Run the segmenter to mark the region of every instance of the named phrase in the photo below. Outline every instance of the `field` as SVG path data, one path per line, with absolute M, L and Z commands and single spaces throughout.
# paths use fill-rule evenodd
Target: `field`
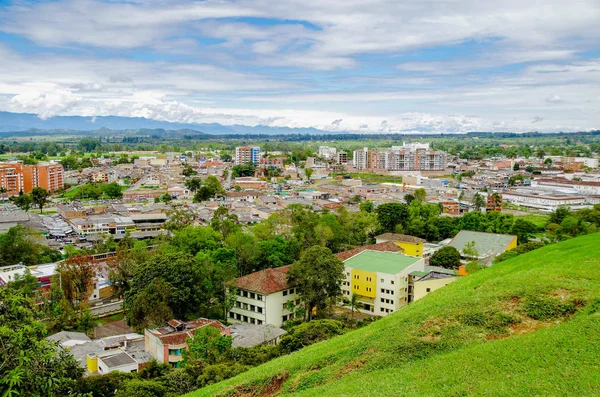
M 248 396 L 252 395 L 349 396 L 594 396 L 600 389 L 600 331 L 600 234 L 592 234 L 573 239 L 528 253 L 463 278 L 396 313 L 366 327 L 309 347 L 254 368 L 236 377 L 194 392 L 190 396 Z
M 531 214 L 529 215 L 523 216 L 519 216 L 519 218 L 529 221 L 533 223 L 537 226 L 544 228 L 549 217 L 548 215 L 536 214 Z
M 372 182 L 381 183 L 385 182 L 394 183 L 402 183 L 402 177 L 400 176 L 381 175 L 373 173 L 334 173 L 333 175 L 334 177 L 340 175 L 353 177 L 351 178 L 356 179 L 360 178 L 364 182 Z
M 72 199 L 78 196 L 82 185 L 75 187 L 65 192 L 61 195 L 58 197 L 63 198 Z M 121 191 L 127 190 L 131 186 L 120 186 Z M 103 185 L 105 184 L 100 184 Z

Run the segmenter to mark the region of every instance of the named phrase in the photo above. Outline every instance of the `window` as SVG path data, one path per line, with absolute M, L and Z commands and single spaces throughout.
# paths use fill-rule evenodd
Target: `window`
M 263 323 L 263 321 L 261 320 L 257 320 L 257 324 L 260 325 L 264 324 Z
M 392 290 L 390 291 L 391 295 L 394 295 L 394 291 Z
M 384 308 L 380 308 L 380 311 L 383 312 L 384 312 Z
M 231 312 L 229 313 L 229 317 L 233 319 L 235 317 L 235 313 Z
M 393 285 L 394 284 L 394 280 L 391 280 L 391 284 Z
M 255 320 L 256 321 L 254 318 L 250 318 L 250 322 L 251 324 L 255 324 Z
M 255 311 L 255 307 L 256 308 L 254 305 L 250 305 L 250 309 L 251 311 Z
M 381 282 L 382 283 L 384 283 L 384 279 L 382 277 Z
M 258 300 L 262 300 L 262 295 L 258 294 L 256 294 L 256 299 Z
M 261 307 L 257 307 L 257 312 L 262 314 L 263 312 L 263 308 Z
M 428 288 L 426 290 L 427 293 L 431 292 L 431 290 L 432 289 Z
M 381 293 L 385 293 L 386 290 L 382 289 L 381 288 Z
M 244 322 L 248 322 L 248 317 L 247 316 L 243 316 L 243 320 Z
M 236 319 L 239 321 L 241 321 L 241 315 L 240 314 L 236 314 Z
M 251 299 L 255 299 L 255 294 L 254 293 L 250 293 L 250 297 Z
M 287 321 L 288 320 L 288 316 L 286 315 L 285 314 L 282 318 L 283 322 Z
M 300 299 L 297 299 L 295 302 L 296 305 L 299 305 L 300 303 Z
M 283 296 L 287 296 L 288 292 L 289 291 L 285 290 L 283 292 Z
M 384 301 L 384 298 L 382 298 L 380 299 L 381 303 L 384 303 L 385 299 Z

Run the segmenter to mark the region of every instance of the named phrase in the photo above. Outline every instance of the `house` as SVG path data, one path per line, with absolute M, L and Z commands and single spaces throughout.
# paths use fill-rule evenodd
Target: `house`
M 187 322 L 176 320 L 169 321 L 165 326 L 154 329 L 146 329 L 144 333 L 146 350 L 150 352 L 157 361 L 162 363 L 169 364 L 174 367 L 178 368 L 183 358 L 182 351 L 188 348 L 187 343 L 187 338 L 193 338 L 197 329 L 208 326 L 215 328 L 221 332 L 221 335 L 226 336 L 230 334 L 230 329 L 218 321 L 202 318 Z
M 233 323 L 243 323 L 260 325 L 269 324 L 279 327 L 284 324 L 287 320 L 295 318 L 295 306 L 299 305 L 300 301 L 295 288 L 288 287 L 287 280 L 287 274 L 291 266 L 282 266 L 284 267 L 266 269 L 232 280 L 230 286 L 235 287 L 237 296 L 235 304 L 230 310 L 228 314 L 229 321 Z
M 490 264 L 492 259 L 496 256 L 506 251 L 517 247 L 517 236 L 462 230 L 450 241 L 448 245 L 454 247 L 461 253 L 461 257 L 470 259 L 483 260 L 485 264 Z M 475 253 L 464 253 L 465 247 L 473 241 Z
M 411 273 L 413 280 L 412 290 L 413 292 L 411 301 L 415 301 L 424 297 L 428 294 L 449 284 L 456 280 L 457 276 L 453 270 L 434 267 L 426 266 L 424 272 L 415 272 Z
M 388 233 L 376 236 L 376 242 L 378 243 L 386 241 L 392 241 L 403 249 L 403 253 L 410 256 L 421 257 L 423 256 L 423 247 L 426 240 L 413 236 L 411 236 L 402 234 Z

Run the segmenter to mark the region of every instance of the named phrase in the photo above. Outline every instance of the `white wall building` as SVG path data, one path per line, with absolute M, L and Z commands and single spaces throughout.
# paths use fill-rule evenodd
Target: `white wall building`
M 331 160 L 335 158 L 336 157 L 337 149 L 334 147 L 325 146 L 321 146 L 320 145 L 318 154 L 321 159 L 326 160 Z

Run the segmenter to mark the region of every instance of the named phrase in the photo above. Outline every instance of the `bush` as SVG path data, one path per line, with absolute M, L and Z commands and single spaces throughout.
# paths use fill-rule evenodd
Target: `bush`
M 251 367 L 235 363 L 234 364 L 228 363 L 218 364 L 207 366 L 204 370 L 202 374 L 198 377 L 197 382 L 198 387 L 202 387 L 228 379 L 248 370 Z
M 563 317 L 571 314 L 576 311 L 576 305 L 572 302 L 564 302 L 558 298 L 539 296 L 535 296 L 527 299 L 522 308 L 523 313 L 536 320 L 548 320 Z
M 283 336 L 280 344 L 281 352 L 290 353 L 312 344 L 329 338 L 333 336 L 344 334 L 344 326 L 342 322 L 334 320 L 315 320 L 310 322 L 302 324 L 290 330 L 287 334 Z

